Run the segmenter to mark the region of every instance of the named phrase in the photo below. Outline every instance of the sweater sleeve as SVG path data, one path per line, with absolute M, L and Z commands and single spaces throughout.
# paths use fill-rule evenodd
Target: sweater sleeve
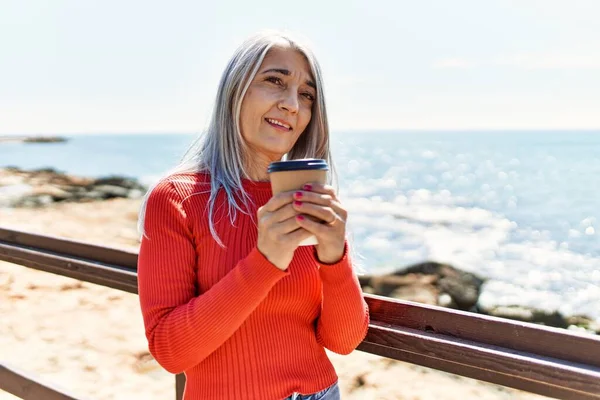
M 170 181 L 161 181 L 150 194 L 147 202 L 144 226 L 144 235 L 141 241 L 138 262 L 138 287 L 140 304 L 150 351 L 160 365 L 172 373 L 180 373 L 198 364 L 226 341 L 241 325 L 266 296 L 274 284 L 289 273 L 274 266 L 255 248 L 224 277 L 206 292 L 197 294 L 196 268 L 210 268 L 210 260 L 198 260 L 193 238 L 180 197 Z
M 323 346 L 336 353 L 343 354 L 349 354 L 360 344 L 367 334 L 369 322 L 369 314 L 368 307 L 363 297 L 361 288 L 357 277 L 354 271 L 348 251 L 348 244 L 346 243 L 343 258 L 334 264 L 324 264 L 319 262 L 315 251 L 315 257 L 320 265 L 319 271 L 322 282 L 323 292 L 321 313 L 317 323 L 316 334 L 318 342 Z

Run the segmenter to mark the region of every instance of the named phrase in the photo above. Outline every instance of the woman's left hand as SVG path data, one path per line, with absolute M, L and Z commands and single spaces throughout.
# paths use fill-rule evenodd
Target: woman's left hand
M 334 190 L 331 186 L 318 183 L 311 183 L 304 186 L 304 190 L 298 191 L 294 194 L 295 201 L 293 207 L 299 214 L 297 218 L 299 225 L 316 236 L 318 241 L 316 248 L 319 261 L 328 264 L 333 264 L 340 260 L 343 256 L 345 245 L 345 240 L 347 213 L 346 209 L 342 206 L 338 199 Z M 323 222 L 315 221 L 307 216 L 313 217 Z

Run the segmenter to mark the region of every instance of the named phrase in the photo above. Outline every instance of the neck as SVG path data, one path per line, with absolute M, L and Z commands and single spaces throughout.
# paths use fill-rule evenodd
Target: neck
M 271 162 L 281 160 L 281 157 L 269 157 L 265 155 L 254 155 L 248 158 L 248 163 L 246 169 L 248 174 L 248 178 L 253 181 L 270 181 L 269 176 L 267 171 L 268 167 Z
M 253 181 L 268 181 L 269 177 L 267 171 L 268 164 L 266 165 L 262 164 L 260 167 L 256 166 L 251 167 L 247 168 L 248 176 L 249 174 L 248 178 Z

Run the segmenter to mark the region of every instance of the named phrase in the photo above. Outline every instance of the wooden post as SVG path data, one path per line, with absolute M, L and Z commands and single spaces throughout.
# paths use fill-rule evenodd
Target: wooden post
M 185 386 L 186 378 L 185 376 L 182 372 L 181 374 L 177 374 L 175 379 L 176 381 L 175 385 L 176 389 L 176 400 L 182 400 Z

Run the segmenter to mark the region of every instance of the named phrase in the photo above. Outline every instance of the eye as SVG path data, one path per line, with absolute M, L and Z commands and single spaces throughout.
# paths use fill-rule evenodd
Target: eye
M 282 82 L 281 78 L 276 77 L 272 76 L 270 76 L 265 79 L 265 80 L 273 83 L 277 85 L 283 85 L 283 80 Z
M 307 92 L 303 92 L 305 93 L 302 93 L 302 97 L 303 96 L 308 99 L 308 100 L 312 102 L 313 101 L 315 100 L 315 96 L 311 93 Z

